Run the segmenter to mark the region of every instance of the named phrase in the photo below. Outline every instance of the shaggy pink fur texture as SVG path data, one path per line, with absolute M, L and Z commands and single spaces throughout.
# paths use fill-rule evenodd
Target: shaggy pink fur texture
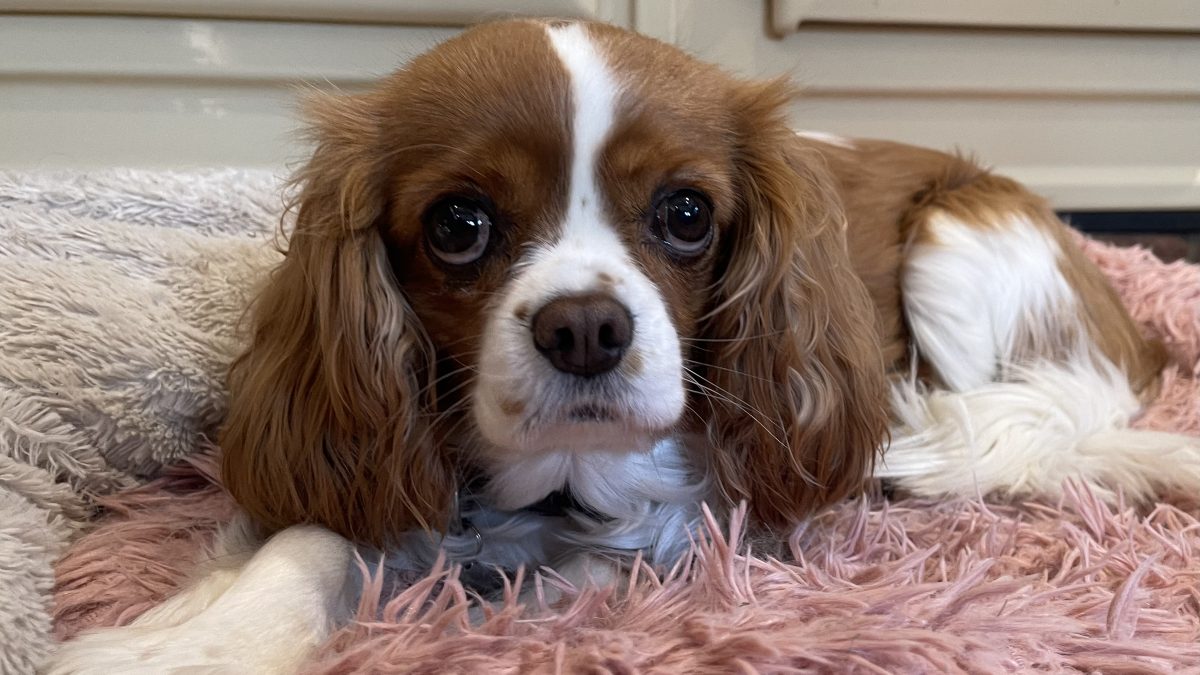
M 620 589 L 583 589 L 564 606 L 544 611 L 518 607 L 513 597 L 468 617 L 472 601 L 451 569 L 438 568 L 406 588 L 387 587 L 381 578 L 368 579 L 357 621 L 337 633 L 310 667 L 313 673 L 380 672 L 730 672 L 787 671 L 988 673 L 993 672 L 1200 672 L 1200 495 L 1165 495 L 1162 503 L 1146 506 L 1106 505 L 1081 488 L 1069 487 L 1061 504 L 862 498 L 831 510 L 795 531 L 787 541 L 787 561 L 758 556 L 743 540 L 740 516 L 723 528 L 713 521 L 690 559 L 662 578 L 645 568 Z M 59 565 L 57 628 L 64 639 L 86 627 L 125 623 L 180 585 L 213 531 L 231 513 L 230 501 L 211 484 L 212 458 L 206 454 L 145 487 L 109 499 L 106 521 L 76 544 Z M 1116 248 L 1089 241 L 1083 245 L 1111 279 L 1146 330 L 1163 338 L 1172 355 L 1161 396 L 1138 422 L 1141 427 L 1200 434 L 1200 268 L 1180 263 L 1165 265 L 1143 250 Z
M 168 467 L 158 480 L 99 501 L 107 513 L 97 528 L 77 541 L 56 565 L 55 612 L 55 634 L 62 641 L 85 627 L 124 625 L 174 593 L 185 581 L 219 527 L 234 515 L 234 503 L 216 483 L 219 472 L 215 452 L 210 448 L 179 465 Z

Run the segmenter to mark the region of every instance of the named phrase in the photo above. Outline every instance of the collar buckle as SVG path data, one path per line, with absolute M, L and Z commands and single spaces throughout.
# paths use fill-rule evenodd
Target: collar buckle
M 481 532 L 468 518 L 464 517 L 461 504 L 461 491 L 456 490 L 453 496 L 450 518 L 445 536 L 452 537 L 470 536 L 473 540 L 473 550 L 464 557 L 468 558 L 474 558 L 482 552 L 483 546 L 483 537 Z

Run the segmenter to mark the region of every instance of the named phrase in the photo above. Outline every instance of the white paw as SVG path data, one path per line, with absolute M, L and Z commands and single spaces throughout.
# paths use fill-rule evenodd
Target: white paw
M 295 526 L 276 535 L 250 557 L 234 557 L 233 564 L 211 569 L 189 588 L 129 626 L 93 632 L 63 645 L 44 670 L 47 675 L 134 674 L 202 674 L 251 673 L 267 675 L 295 673 L 329 634 L 336 623 L 347 616 L 354 593 L 353 548 L 345 539 L 315 526 Z

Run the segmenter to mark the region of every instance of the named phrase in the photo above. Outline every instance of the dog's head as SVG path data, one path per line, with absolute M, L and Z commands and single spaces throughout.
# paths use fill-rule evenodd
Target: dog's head
M 419 57 L 367 94 L 318 98 L 311 107 L 316 150 L 298 177 L 296 219 L 287 254 L 255 305 L 252 344 L 231 370 L 232 407 L 223 438 L 225 483 L 243 507 L 270 526 L 316 521 L 356 539 L 380 543 L 413 526 L 444 526 L 462 467 L 477 467 L 485 474 L 550 453 L 644 452 L 666 436 L 694 437 L 696 470 L 709 472 L 727 500 L 749 499 L 757 517 L 772 524 L 801 516 L 859 486 L 885 431 L 883 371 L 868 298 L 849 267 L 840 212 L 818 159 L 807 156 L 786 123 L 787 84 L 739 81 L 667 45 L 609 26 L 566 22 L 512 21 L 477 27 Z M 545 494 L 510 492 L 494 496 L 502 507 L 519 507 Z

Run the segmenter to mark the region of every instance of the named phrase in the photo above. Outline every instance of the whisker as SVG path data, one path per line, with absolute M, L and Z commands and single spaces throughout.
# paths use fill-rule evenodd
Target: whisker
M 739 402 L 728 397 L 722 396 L 718 393 L 709 389 L 704 389 L 694 390 L 685 388 L 686 391 L 700 396 L 709 399 L 729 404 L 749 414 L 750 412 L 746 407 L 739 404 Z
M 472 334 L 468 334 L 459 337 L 451 341 L 436 345 L 436 348 L 443 351 L 449 348 L 469 341 L 477 338 L 477 336 Z
M 770 379 L 748 374 L 735 369 L 695 361 L 687 358 L 684 363 L 700 368 L 708 368 L 733 373 L 739 376 L 773 384 L 777 383 Z
M 435 415 L 421 435 L 415 442 L 418 447 L 426 442 L 435 433 L 439 431 L 439 426 L 446 417 L 457 412 L 464 412 L 469 400 L 468 398 L 463 398 L 453 404 L 445 410 Z M 469 419 L 469 415 L 463 415 L 457 422 L 450 427 L 444 430 L 445 435 L 449 435 L 453 433 L 464 420 Z
M 733 400 L 737 397 L 728 398 L 716 396 L 705 390 L 706 397 L 724 401 L 733 405 L 743 412 L 747 413 L 748 417 L 764 430 L 775 442 L 784 447 L 790 445 L 781 439 L 761 420 L 765 418 L 777 426 L 780 431 L 786 431 L 786 427 L 779 421 L 772 419 L 759 410 L 742 401 Z M 702 384 L 693 380 L 693 384 L 706 390 Z M 696 375 L 689 370 L 685 369 L 685 373 L 689 375 Z
M 694 370 L 685 366 L 683 369 L 684 373 L 694 378 L 693 383 L 703 387 L 706 386 L 728 397 L 731 401 L 735 401 L 740 403 L 748 408 L 752 409 L 756 412 L 763 414 L 762 411 L 753 408 L 749 403 L 727 390 L 701 375 Z
M 448 397 L 459 392 L 473 384 L 476 378 L 466 378 L 466 379 L 445 392 L 440 392 L 439 398 Z M 451 407 L 458 405 L 464 401 L 468 401 L 470 397 L 464 396 L 454 403 Z
M 720 343 L 735 342 L 753 339 L 757 339 L 776 336 L 788 332 L 787 329 L 781 329 L 771 332 L 753 335 L 740 336 L 731 338 L 706 338 L 684 337 L 679 338 L 681 342 L 700 343 Z
M 417 398 L 423 396 L 443 381 L 451 378 L 464 372 L 474 371 L 477 369 L 472 366 L 463 366 L 441 375 L 432 381 L 421 387 L 416 393 Z
M 472 418 L 465 406 L 457 410 L 446 410 L 447 414 L 461 412 L 465 413 L 457 418 L 457 420 L 443 431 L 446 437 L 451 437 L 465 424 Z M 442 416 L 444 419 L 445 415 Z

